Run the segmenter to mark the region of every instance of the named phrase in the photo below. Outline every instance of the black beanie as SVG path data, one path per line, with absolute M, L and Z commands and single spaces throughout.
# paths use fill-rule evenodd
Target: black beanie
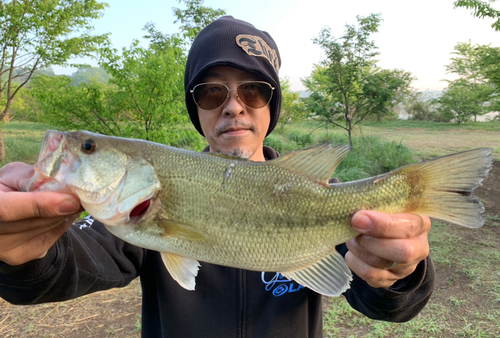
M 190 91 L 200 80 L 206 70 L 215 66 L 232 66 L 257 75 L 264 81 L 268 82 L 275 88 L 270 105 L 270 124 L 266 136 L 274 129 L 278 121 L 281 107 L 282 96 L 278 73 L 281 63 L 278 49 L 276 44 L 272 38 L 267 32 L 259 30 L 249 23 L 235 19 L 231 16 L 225 16 L 216 20 L 204 28 L 195 39 L 189 52 L 186 66 L 184 83 L 186 104 L 192 122 L 199 133 L 203 135 L 198 116 L 197 107 Z

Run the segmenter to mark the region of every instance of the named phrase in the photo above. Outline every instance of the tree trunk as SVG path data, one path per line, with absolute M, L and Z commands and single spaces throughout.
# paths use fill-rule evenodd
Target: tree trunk
M 353 149 L 352 138 L 352 127 L 350 119 L 348 122 L 348 136 L 351 149 L 352 147 Z
M 0 128 L 0 163 L 4 163 L 5 161 L 6 155 L 5 150 L 5 146 L 4 144 L 2 131 Z
M 5 145 L 3 139 L 3 135 L 1 129 L 0 130 L 0 163 L 4 163 L 6 158 Z M 11 101 L 12 100 L 7 100 L 7 104 L 4 110 L 0 115 L 0 123 L 7 118 L 8 120 Z

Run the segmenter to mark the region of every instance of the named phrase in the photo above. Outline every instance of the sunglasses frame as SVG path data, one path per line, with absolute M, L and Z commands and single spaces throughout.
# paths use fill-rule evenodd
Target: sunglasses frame
M 233 81 L 229 82 L 212 82 L 200 83 L 194 86 L 190 91 L 193 100 L 197 107 L 203 110 L 210 111 L 215 110 L 219 108 L 225 104 L 228 100 L 230 96 L 230 91 L 235 91 L 237 99 L 247 107 L 253 109 L 259 109 L 264 107 L 268 105 L 272 99 L 275 88 L 270 83 L 263 81 Z M 208 85 L 213 84 L 225 86 L 227 90 L 227 95 L 224 101 L 218 107 L 211 109 L 206 109 L 199 106 L 194 93 L 195 89 L 200 86 L 204 85 Z M 256 83 L 268 85 L 271 90 L 271 93 L 269 99 L 266 104 L 258 108 L 249 106 L 242 100 L 238 94 L 238 88 L 242 85 L 248 83 Z M 238 83 L 236 89 L 231 90 L 226 84 L 230 83 Z

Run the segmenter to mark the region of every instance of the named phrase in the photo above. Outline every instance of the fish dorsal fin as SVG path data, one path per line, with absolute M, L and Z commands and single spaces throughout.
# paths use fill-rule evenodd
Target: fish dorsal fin
M 169 236 L 179 238 L 186 240 L 192 240 L 196 241 L 203 240 L 207 238 L 207 234 L 203 230 L 199 229 L 192 225 L 166 219 L 162 219 L 156 218 L 155 221 L 158 225 L 164 229 L 163 233 L 162 235 L 166 237 Z
M 195 279 L 198 273 L 200 265 L 198 261 L 190 258 L 184 257 L 173 253 L 163 252 L 162 251 L 161 256 L 163 262 L 173 279 L 178 282 L 180 286 L 187 290 L 193 291 L 195 288 Z
M 336 251 L 321 260 L 309 266 L 299 270 L 291 272 L 281 272 L 281 274 L 289 279 L 293 279 L 301 285 L 321 294 L 328 296 L 337 297 L 349 288 L 352 277 L 351 271 L 347 266 L 343 257 Z
M 281 167 L 295 172 L 299 172 L 312 178 L 318 179 L 326 184 L 333 174 L 335 170 L 351 149 L 349 146 L 343 144 L 332 147 L 331 143 L 324 144 L 301 150 L 293 151 L 278 158 L 265 163 Z

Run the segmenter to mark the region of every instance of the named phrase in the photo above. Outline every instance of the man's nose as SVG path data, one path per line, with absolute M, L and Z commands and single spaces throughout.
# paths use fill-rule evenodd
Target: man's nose
M 229 94 L 228 92 L 229 97 L 226 102 L 224 106 L 223 111 L 224 114 L 229 115 L 235 116 L 243 114 L 244 110 L 245 110 L 245 106 L 239 97 L 236 90 L 229 90 Z

